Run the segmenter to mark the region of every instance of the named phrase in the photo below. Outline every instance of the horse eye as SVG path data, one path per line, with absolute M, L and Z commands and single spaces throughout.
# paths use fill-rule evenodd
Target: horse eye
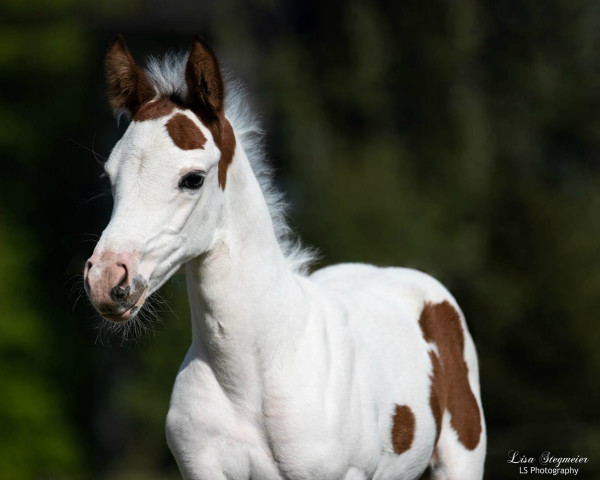
M 203 185 L 205 173 L 201 172 L 190 172 L 185 175 L 180 179 L 179 184 L 179 188 L 182 189 L 197 190 Z

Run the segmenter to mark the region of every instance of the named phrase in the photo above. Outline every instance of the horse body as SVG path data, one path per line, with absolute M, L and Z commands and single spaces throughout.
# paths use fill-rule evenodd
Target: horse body
M 166 425 L 167 441 L 186 480 L 325 479 L 417 479 L 431 463 L 435 480 L 482 479 L 486 442 L 475 349 L 459 307 L 446 289 L 434 279 L 416 270 L 347 264 L 324 268 L 308 276 L 292 266 L 303 254 L 292 245 L 281 243 L 281 219 L 273 208 L 270 190 L 260 183 L 261 175 L 246 154 L 245 125 L 235 120 L 235 109 L 223 109 L 223 87 L 215 57 L 202 42 L 195 42 L 186 64 L 178 69 L 187 86 L 172 91 L 187 98 L 185 105 L 165 96 L 165 87 L 155 67 L 145 74 L 133 62 L 123 43 L 113 44 L 106 60 L 113 108 L 128 110 L 134 120 L 107 164 L 116 197 L 114 214 L 85 269 L 86 287 L 94 305 L 111 321 L 133 321 L 144 300 L 184 264 L 192 319 L 192 343 L 176 378 Z M 154 219 L 141 222 L 150 204 Z
M 229 370 L 221 371 L 218 338 L 211 340 L 203 329 L 195 329 L 192 345 L 177 377 L 167 420 L 167 437 L 185 478 L 332 479 L 417 479 L 428 465 L 435 445 L 436 427 L 429 401 L 432 369 L 428 351 L 418 320 L 425 302 L 454 301 L 448 292 L 431 277 L 413 270 L 350 264 L 325 268 L 306 278 L 295 279 L 283 303 L 295 306 L 287 312 L 285 306 L 267 323 L 276 326 L 270 333 L 255 327 L 266 320 L 243 315 L 252 329 L 242 329 L 237 339 L 235 331 L 214 332 L 215 337 L 225 336 L 224 343 L 238 342 L 254 346 L 249 349 L 235 348 L 236 361 L 245 367 L 240 376 L 250 380 L 247 391 L 240 388 L 240 383 L 228 378 Z M 392 435 L 395 409 L 398 405 L 410 407 L 415 419 L 410 446 L 399 455 L 394 451 Z M 469 452 L 452 439 L 449 454 L 468 466 L 449 478 L 481 478 L 484 440 L 477 451 Z M 467 351 L 472 372 L 477 372 L 473 343 L 469 339 Z M 188 292 L 191 298 L 199 292 L 191 281 Z M 215 471 L 206 470 L 206 459 L 212 459 Z M 477 374 L 472 378 L 472 388 L 478 394 Z M 193 322 L 204 322 L 203 318 L 193 316 Z

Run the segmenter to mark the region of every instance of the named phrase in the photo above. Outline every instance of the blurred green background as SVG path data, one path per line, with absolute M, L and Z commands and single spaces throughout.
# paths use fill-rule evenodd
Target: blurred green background
M 0 7 L 0 437 L 0 479 L 176 479 L 179 474 L 165 443 L 163 426 L 174 376 L 189 344 L 189 323 L 183 278 L 174 278 L 162 291 L 169 304 L 154 332 L 131 344 L 97 336 L 95 314 L 80 295 L 80 273 L 110 215 L 111 201 L 99 176 L 102 170 L 88 149 L 106 157 L 126 126 L 116 127 L 105 100 L 102 67 L 104 51 L 115 34 L 123 33 L 136 59 L 189 45 L 197 32 L 209 38 L 225 66 L 246 83 L 268 133 L 267 145 L 279 182 L 294 205 L 291 223 L 307 243 L 321 248 L 323 265 L 345 260 L 411 266 L 434 274 L 452 290 L 466 314 L 480 354 L 483 400 L 490 434 L 486 479 L 517 478 L 516 469 L 506 466 L 507 450 L 516 449 L 536 456 L 546 449 L 563 456 L 581 455 L 591 458 L 577 478 L 600 479 L 600 161 L 600 4 L 594 0 L 442 1 L 368 2 L 272 1 L 146 1 L 4 0 Z

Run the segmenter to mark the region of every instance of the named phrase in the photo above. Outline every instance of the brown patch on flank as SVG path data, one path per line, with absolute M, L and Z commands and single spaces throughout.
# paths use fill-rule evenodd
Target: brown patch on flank
M 175 145 L 184 150 L 201 149 L 203 148 L 206 142 L 206 138 L 198 126 L 187 116 L 181 113 L 177 113 L 167 122 L 166 127 L 169 134 Z
M 430 404 L 436 425 L 436 434 L 435 445 L 437 445 L 441 430 L 444 407 L 446 404 L 446 388 L 443 382 L 444 380 L 442 368 L 439 360 L 437 356 L 434 352 L 429 352 L 430 357 L 432 364 L 431 386 L 430 399 Z
M 468 368 L 464 359 L 464 335 L 459 314 L 456 309 L 447 301 L 438 304 L 426 303 L 421 314 L 419 323 L 426 341 L 435 343 L 439 353 L 439 358 L 434 352 L 430 352 L 433 368 L 430 401 L 432 412 L 436 421 L 438 438 L 444 410 L 448 410 L 451 416 L 451 425 L 457 433 L 459 441 L 469 450 L 475 449 L 479 443 L 481 432 L 481 413 L 477 402 L 468 382 Z
M 176 107 L 174 103 L 165 98 L 160 98 L 160 99 L 146 103 L 139 110 L 133 117 L 133 120 L 138 122 L 157 119 L 168 115 L 174 111 Z
M 152 99 L 156 94 L 155 90 L 151 82 L 143 70 L 137 64 L 129 52 L 123 38 L 119 36 L 113 41 L 108 50 L 105 59 L 105 74 L 108 90 L 108 96 L 110 107 L 116 112 L 125 110 L 134 115 L 142 105 Z
M 403 405 L 402 406 L 396 405 L 395 413 L 393 417 L 392 438 L 392 445 L 395 453 L 400 454 L 406 451 L 411 447 L 414 437 L 416 424 L 415 417 L 410 407 Z

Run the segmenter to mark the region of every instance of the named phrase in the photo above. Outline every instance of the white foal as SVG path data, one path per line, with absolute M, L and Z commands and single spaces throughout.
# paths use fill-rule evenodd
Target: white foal
M 145 71 L 136 64 L 120 38 L 108 49 L 106 68 L 111 107 L 133 119 L 104 167 L 113 187 L 114 212 L 85 269 L 85 285 L 92 302 L 102 315 L 113 322 L 134 322 L 145 300 L 184 264 L 192 318 L 192 343 L 175 381 L 166 427 L 167 439 L 184 478 L 201 480 L 266 479 L 417 479 L 430 464 L 435 479 L 465 480 L 482 478 L 486 444 L 485 424 L 480 399 L 476 350 L 460 310 L 451 294 L 433 278 L 414 270 L 354 264 L 337 265 L 306 275 L 302 269 L 308 254 L 287 240 L 279 198 L 269 182 L 255 137 L 256 129 L 235 90 L 227 98 L 216 58 L 202 40 L 195 41 L 188 56 L 151 62 Z

